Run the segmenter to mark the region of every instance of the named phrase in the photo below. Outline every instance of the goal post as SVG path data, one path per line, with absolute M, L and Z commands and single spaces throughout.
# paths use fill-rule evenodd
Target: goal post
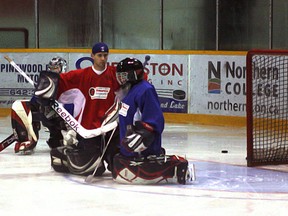
M 279 164 L 288 164 L 288 51 L 280 50 L 252 50 L 247 53 L 246 60 L 246 101 L 247 123 L 247 166 L 253 166 Z

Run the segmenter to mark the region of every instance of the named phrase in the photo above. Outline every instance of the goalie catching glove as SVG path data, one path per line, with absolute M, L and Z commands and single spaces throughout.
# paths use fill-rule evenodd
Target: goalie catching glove
M 35 90 L 34 94 L 36 97 L 38 102 L 43 105 L 49 105 L 51 101 L 53 101 L 56 97 L 58 87 L 59 79 L 59 74 L 55 72 L 49 71 L 41 71 L 40 73 L 39 80 L 35 88 Z
M 154 134 L 154 130 L 152 126 L 144 122 L 140 121 L 136 121 L 134 126 L 132 125 L 128 125 L 126 135 L 121 144 L 127 151 L 132 152 L 137 152 L 139 153 L 145 150 L 151 145 L 154 140 L 155 136 Z

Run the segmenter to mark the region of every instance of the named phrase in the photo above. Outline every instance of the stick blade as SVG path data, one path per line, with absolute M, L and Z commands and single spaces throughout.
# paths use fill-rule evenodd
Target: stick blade
M 17 140 L 17 137 L 13 134 L 12 134 L 0 143 L 0 152 L 5 149 L 12 144 Z
M 85 182 L 88 183 L 92 183 L 94 176 L 93 175 L 89 175 L 85 178 Z

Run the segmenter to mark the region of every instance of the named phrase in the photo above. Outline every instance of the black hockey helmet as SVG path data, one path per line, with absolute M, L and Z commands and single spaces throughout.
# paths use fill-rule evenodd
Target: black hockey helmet
M 55 57 L 53 57 L 50 61 L 48 65 L 48 71 L 53 71 L 54 73 L 56 68 L 60 68 L 60 72 L 58 73 L 67 72 L 67 63 L 65 59 L 61 57 L 57 56 Z
M 143 78 L 144 71 L 143 68 L 143 64 L 138 59 L 134 58 L 126 58 L 124 59 L 118 63 L 116 70 L 116 74 L 117 80 L 121 86 L 124 85 L 129 82 L 133 84 L 134 84 L 142 80 Z

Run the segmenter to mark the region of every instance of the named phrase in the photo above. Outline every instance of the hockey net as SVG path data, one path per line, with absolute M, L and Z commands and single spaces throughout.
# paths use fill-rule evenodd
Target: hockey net
M 248 52 L 246 59 L 247 72 L 246 76 L 247 102 L 246 106 L 247 110 L 247 166 L 269 165 L 276 164 L 284 164 L 288 163 L 288 51 L 264 50 L 253 50 Z

